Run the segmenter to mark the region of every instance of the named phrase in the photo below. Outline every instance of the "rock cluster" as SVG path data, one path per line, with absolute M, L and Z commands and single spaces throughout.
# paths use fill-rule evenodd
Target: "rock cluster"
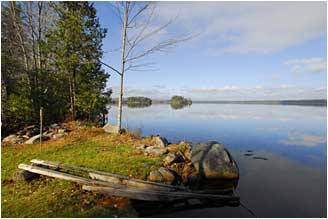
M 156 156 L 163 157 L 162 166 L 157 170 L 151 171 L 147 180 L 175 185 L 183 184 L 188 185 L 200 180 L 233 180 L 238 179 L 239 175 L 238 167 L 228 151 L 223 145 L 214 141 L 196 145 L 193 149 L 187 142 L 182 142 L 179 144 L 169 144 L 166 139 L 159 136 L 151 136 L 146 138 L 151 139 L 152 145 L 140 144 L 136 146 L 136 149 L 141 150 L 146 156 Z
M 33 144 L 40 141 L 40 128 L 36 125 L 25 126 L 22 130 L 19 130 L 16 134 L 12 134 L 6 137 L 2 140 L 3 143 L 20 144 L 24 143 L 27 144 Z M 63 137 L 67 135 L 68 130 L 65 123 L 60 124 L 60 125 L 55 123 L 49 126 L 43 128 L 42 142 L 48 140 L 52 138 L 54 139 L 58 139 Z

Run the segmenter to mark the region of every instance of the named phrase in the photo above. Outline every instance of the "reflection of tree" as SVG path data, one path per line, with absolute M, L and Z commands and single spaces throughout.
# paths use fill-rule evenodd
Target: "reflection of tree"
M 176 110 L 177 109 L 181 109 L 187 106 L 188 106 L 190 105 L 178 104 L 174 104 L 170 103 L 171 108 Z

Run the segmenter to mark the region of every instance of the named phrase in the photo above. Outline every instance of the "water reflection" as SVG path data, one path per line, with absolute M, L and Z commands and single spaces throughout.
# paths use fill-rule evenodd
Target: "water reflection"
M 302 146 L 309 147 L 315 147 L 320 145 L 321 144 L 326 142 L 326 136 L 322 135 L 317 135 L 309 133 L 291 132 L 289 133 L 288 134 L 288 139 L 282 140 L 279 142 L 286 145 L 289 145 Z
M 179 110 L 172 110 L 169 104 L 156 105 L 147 108 L 139 109 L 123 108 L 123 124 L 128 121 L 129 129 L 142 128 L 142 135 L 157 134 L 164 136 L 171 142 L 179 142 L 183 140 L 191 141 L 195 144 L 212 140 L 224 143 L 236 160 L 240 169 L 240 178 L 236 192 L 247 205 L 261 217 L 326 217 L 327 195 L 327 172 L 326 120 L 327 107 L 315 107 L 266 105 L 208 104 L 195 104 Z M 239 207 L 226 207 L 217 208 L 209 207 L 205 209 L 186 210 L 181 212 L 163 214 L 159 216 L 180 217 L 250 217 L 249 213 Z M 116 123 L 116 106 L 110 112 L 109 118 L 111 123 Z M 261 157 L 267 159 L 252 159 L 255 157 Z M 252 153 L 252 156 L 245 156 L 246 153 Z

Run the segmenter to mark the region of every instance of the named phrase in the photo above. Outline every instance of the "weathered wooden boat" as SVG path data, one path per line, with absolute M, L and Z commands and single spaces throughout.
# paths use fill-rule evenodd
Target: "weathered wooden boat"
M 82 189 L 90 191 L 94 191 L 105 194 L 124 197 L 137 200 L 154 201 L 172 201 L 188 199 L 210 200 L 214 200 L 222 202 L 232 202 L 234 203 L 239 202 L 239 197 L 235 196 L 227 189 L 211 191 L 211 193 L 204 191 L 196 191 L 184 186 L 177 186 L 154 182 L 147 181 L 110 173 L 89 168 L 76 166 L 57 162 L 33 159 L 31 161 L 32 165 L 20 164 L 18 168 L 29 172 L 50 177 L 53 177 L 78 183 L 83 185 Z

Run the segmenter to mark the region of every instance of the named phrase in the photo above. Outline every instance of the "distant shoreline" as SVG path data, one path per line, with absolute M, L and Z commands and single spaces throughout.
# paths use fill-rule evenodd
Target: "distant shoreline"
M 195 104 L 200 104 L 198 103 L 205 104 L 244 104 L 265 105 L 288 105 L 309 106 L 316 106 L 327 107 L 327 100 L 325 99 L 307 99 L 305 100 L 259 100 L 239 101 L 219 101 L 193 100 L 194 105 Z M 169 100 L 152 100 L 152 104 L 169 104 Z M 112 104 L 117 104 L 116 100 L 112 100 Z M 125 101 L 123 101 L 124 106 L 125 105 Z

